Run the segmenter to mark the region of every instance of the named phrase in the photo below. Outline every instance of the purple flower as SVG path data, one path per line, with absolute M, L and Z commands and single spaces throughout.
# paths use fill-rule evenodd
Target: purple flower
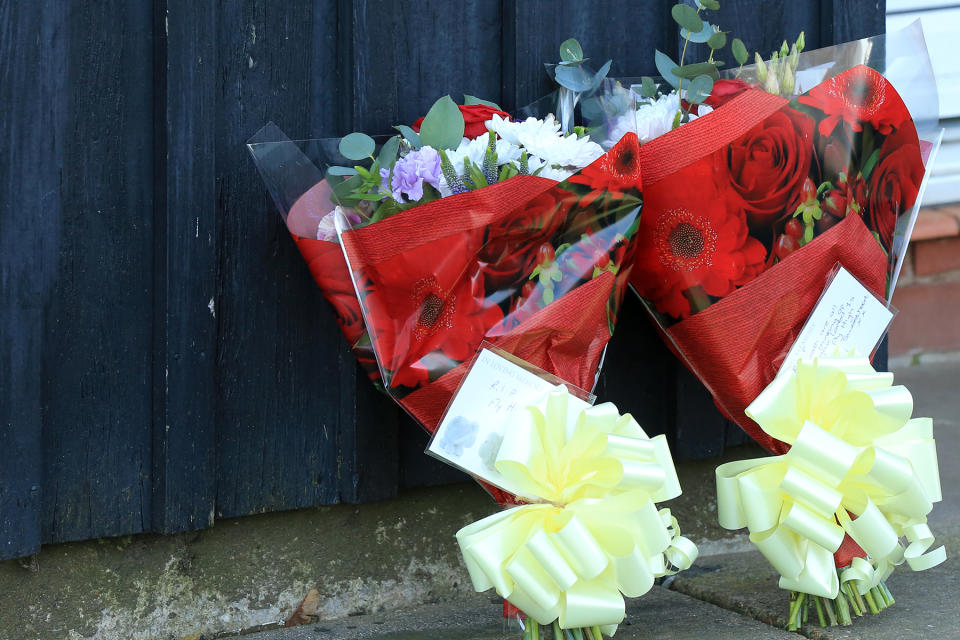
M 327 241 L 338 242 L 334 221 L 334 217 L 338 209 L 344 212 L 351 226 L 359 225 L 362 221 L 361 216 L 355 211 L 351 209 L 343 209 L 338 206 L 320 219 L 317 229 L 317 239 Z
M 387 184 L 391 172 L 386 168 L 379 169 L 382 180 L 381 187 L 384 193 L 389 193 L 396 201 L 401 203 L 405 202 L 404 193 L 412 201 L 419 201 L 423 196 L 423 186 L 424 182 L 438 189 L 441 172 L 441 162 L 439 153 L 429 146 L 425 146 L 398 159 L 394 165 L 392 180 Z

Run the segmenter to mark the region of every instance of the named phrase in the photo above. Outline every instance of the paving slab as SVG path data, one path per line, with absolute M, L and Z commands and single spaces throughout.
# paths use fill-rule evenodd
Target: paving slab
M 453 602 L 433 604 L 389 613 L 364 615 L 297 627 L 260 632 L 253 637 L 257 640 L 519 640 L 523 633 L 517 628 L 508 628 L 503 619 L 500 600 L 487 594 L 480 594 Z M 656 587 L 643 597 L 628 601 L 627 619 L 615 636 L 617 640 L 644 640 L 655 637 L 659 640 L 700 640 L 706 635 L 712 640 L 795 640 L 795 635 L 771 627 L 752 619 L 668 589 Z

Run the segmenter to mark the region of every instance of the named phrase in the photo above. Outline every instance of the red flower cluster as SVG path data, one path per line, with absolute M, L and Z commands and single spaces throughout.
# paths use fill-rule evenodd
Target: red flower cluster
M 745 215 L 733 190 L 722 156 L 714 153 L 646 189 L 644 193 L 644 207 L 637 236 L 636 259 L 632 282 L 641 296 L 653 302 L 658 311 L 676 318 L 685 318 L 692 313 L 691 300 L 697 296 L 722 297 L 763 272 L 766 255 L 765 247 L 749 234 Z
M 887 83 L 879 73 L 865 66 L 858 66 L 827 81 L 813 88 L 806 94 L 798 98 L 800 103 L 814 107 L 824 112 L 827 116 L 818 124 L 818 130 L 822 136 L 830 136 L 840 122 L 848 123 L 852 131 L 862 131 L 862 123 L 869 123 L 879 134 L 888 135 L 911 117 L 903 102 L 894 94 L 895 99 L 887 99 Z

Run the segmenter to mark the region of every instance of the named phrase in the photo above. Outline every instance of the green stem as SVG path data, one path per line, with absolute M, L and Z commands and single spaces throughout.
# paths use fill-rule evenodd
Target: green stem
M 821 602 L 821 597 L 816 597 L 814 600 L 818 616 L 819 623 L 821 627 L 826 627 L 826 620 L 824 614 L 823 608 Z
M 886 601 L 882 593 L 879 588 L 875 586 L 876 587 L 871 588 L 871 592 L 877 605 L 879 610 L 883 610 L 889 606 Z
M 563 640 L 563 633 L 559 625 L 558 620 L 554 620 L 552 624 L 553 630 L 553 636 L 554 640 Z
M 846 596 L 843 592 L 839 592 L 837 597 L 835 600 L 838 616 L 839 623 L 844 626 L 848 626 L 853 623 L 850 613 L 850 609 Z
M 870 611 L 873 615 L 879 613 L 879 609 L 870 590 L 864 596 Z
M 540 635 L 539 624 L 535 621 L 528 618 L 528 623 L 532 630 L 531 634 L 532 640 L 540 640 Z
M 823 599 L 824 606 L 829 622 L 829 626 L 837 626 L 837 618 L 832 602 L 827 599 Z
M 892 606 L 895 602 L 892 594 L 888 588 L 885 584 L 885 582 L 881 581 L 879 586 L 880 586 L 885 598 L 888 602 L 888 606 Z
M 595 640 L 602 640 L 602 634 L 600 629 L 599 626 L 595 626 L 593 627 L 592 628 L 592 632 L 595 638 Z
M 852 583 L 848 582 L 842 585 L 842 590 L 846 595 L 852 610 L 855 615 L 859 616 L 863 616 L 863 609 L 859 604 L 855 588 Z
M 575 640 L 584 640 L 582 630 L 578 628 L 572 630 Z

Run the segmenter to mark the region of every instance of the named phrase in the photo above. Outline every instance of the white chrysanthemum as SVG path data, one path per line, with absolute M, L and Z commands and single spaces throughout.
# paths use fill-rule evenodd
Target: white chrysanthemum
M 566 179 L 575 173 L 580 168 L 576 167 L 557 167 L 547 163 L 543 160 L 534 156 L 529 158 L 528 163 L 528 170 L 530 174 L 536 173 L 537 176 L 554 180 L 559 182 Z
M 652 102 L 638 106 L 635 113 L 628 112 L 620 114 L 612 119 L 608 125 L 607 136 L 602 145 L 606 150 L 615 145 L 627 132 L 636 132 L 641 144 L 645 143 L 670 131 L 681 107 L 681 100 L 676 91 L 661 96 Z M 714 110 L 707 105 L 700 104 L 697 108 L 696 113 L 690 112 L 688 120 L 689 122 Z M 637 100 L 643 99 L 638 95 Z
M 525 147 L 540 139 L 550 137 L 555 138 L 562 135 L 560 131 L 560 125 L 551 114 L 542 120 L 532 117 L 522 121 L 513 121 L 502 118 L 495 113 L 491 120 L 484 122 L 488 130 L 495 131 L 500 138 L 518 146 Z
M 641 144 L 660 136 L 672 129 L 674 120 L 681 107 L 680 102 L 680 97 L 675 91 L 661 96 L 648 104 L 640 105 L 636 111 L 636 131 Z
M 468 159 L 479 168 L 482 168 L 485 155 L 489 141 L 487 136 L 481 136 L 472 140 L 464 137 L 456 150 L 447 151 L 446 154 L 458 175 L 464 175 L 464 159 Z M 502 165 L 519 159 L 521 154 L 520 149 L 515 145 L 504 139 L 498 139 L 495 148 L 498 165 Z
M 581 168 L 586 166 L 602 155 L 603 149 L 587 137 L 579 137 L 574 134 L 566 135 L 560 132 L 560 125 L 552 114 L 541 120 L 531 117 L 523 121 L 513 122 L 504 119 L 495 114 L 490 121 L 486 122 L 487 127 L 503 138 L 520 147 L 531 156 L 535 156 L 552 165 Z

